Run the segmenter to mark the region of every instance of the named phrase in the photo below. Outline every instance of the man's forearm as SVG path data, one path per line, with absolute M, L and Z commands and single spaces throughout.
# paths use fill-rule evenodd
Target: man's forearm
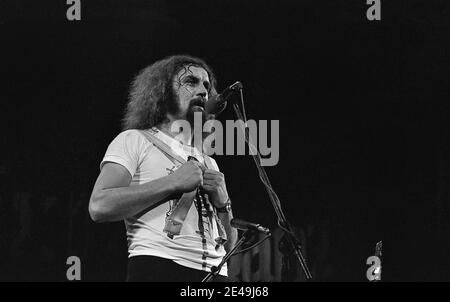
M 137 214 L 147 208 L 154 205 L 163 200 L 176 193 L 176 189 L 172 179 L 169 175 L 141 185 L 104 189 L 100 190 L 92 195 L 89 206 L 89 210 L 91 214 L 92 219 L 97 222 L 106 222 L 119 221 Z
M 227 252 L 231 250 L 233 248 L 237 241 L 237 231 L 235 228 L 231 227 L 230 222 L 233 217 L 232 213 L 228 213 L 218 213 L 218 216 L 221 221 L 223 226 L 224 226 L 227 236 L 227 242 L 226 242 L 224 247 Z

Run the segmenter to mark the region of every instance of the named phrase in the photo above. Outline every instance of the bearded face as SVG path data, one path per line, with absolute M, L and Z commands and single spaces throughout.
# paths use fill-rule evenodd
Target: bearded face
M 205 105 L 208 100 L 209 92 L 211 85 L 207 71 L 199 66 L 189 65 L 181 69 L 174 78 L 172 85 L 176 102 L 176 111 L 172 112 L 175 119 L 181 119 L 189 121 L 192 126 L 194 122 L 194 113 L 200 112 L 202 116 L 202 123 L 209 119 L 214 118 L 214 115 L 210 115 L 205 112 Z

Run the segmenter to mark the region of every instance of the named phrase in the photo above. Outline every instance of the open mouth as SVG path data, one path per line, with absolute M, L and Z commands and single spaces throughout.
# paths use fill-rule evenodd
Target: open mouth
M 191 101 L 191 107 L 199 107 L 204 110 L 205 108 L 205 101 L 201 98 L 196 98 Z

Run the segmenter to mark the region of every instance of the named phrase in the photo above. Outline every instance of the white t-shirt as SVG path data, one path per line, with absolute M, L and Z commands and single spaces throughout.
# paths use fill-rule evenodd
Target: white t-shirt
M 218 227 L 216 221 L 210 217 L 203 218 L 203 225 L 206 242 L 202 242 L 202 238 L 199 232 L 198 212 L 194 201 L 193 202 L 184 222 L 179 235 L 175 235 L 172 239 L 163 231 L 165 224 L 166 215 L 174 204 L 173 199 L 150 209 L 146 212 L 138 214 L 125 220 L 127 235 L 129 257 L 141 255 L 150 255 L 170 259 L 179 264 L 191 268 L 210 272 L 211 266 L 218 266 L 225 254 L 224 245 L 218 245 L 215 240 L 218 236 Z M 132 176 L 131 186 L 140 185 L 172 173 L 180 166 L 175 164 L 155 146 L 138 130 L 128 130 L 119 134 L 110 144 L 100 165 L 100 170 L 106 162 L 118 163 L 126 168 Z M 147 130 L 171 147 L 172 151 L 187 160 L 188 156 L 195 156 L 200 162 L 204 163 L 203 155 L 196 149 L 179 142 L 155 128 Z M 227 276 L 227 269 L 226 263 L 219 274 Z M 214 167 L 209 167 L 219 171 L 218 167 L 214 159 L 209 158 Z

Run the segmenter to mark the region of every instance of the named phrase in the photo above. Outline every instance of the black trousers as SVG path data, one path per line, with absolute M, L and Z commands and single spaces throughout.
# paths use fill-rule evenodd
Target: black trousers
M 200 282 L 207 276 L 208 272 L 197 270 L 182 266 L 174 262 L 174 261 L 163 258 L 152 256 L 135 256 L 128 259 L 127 282 Z M 219 275 L 209 281 L 218 282 L 228 282 L 228 278 L 224 276 Z

